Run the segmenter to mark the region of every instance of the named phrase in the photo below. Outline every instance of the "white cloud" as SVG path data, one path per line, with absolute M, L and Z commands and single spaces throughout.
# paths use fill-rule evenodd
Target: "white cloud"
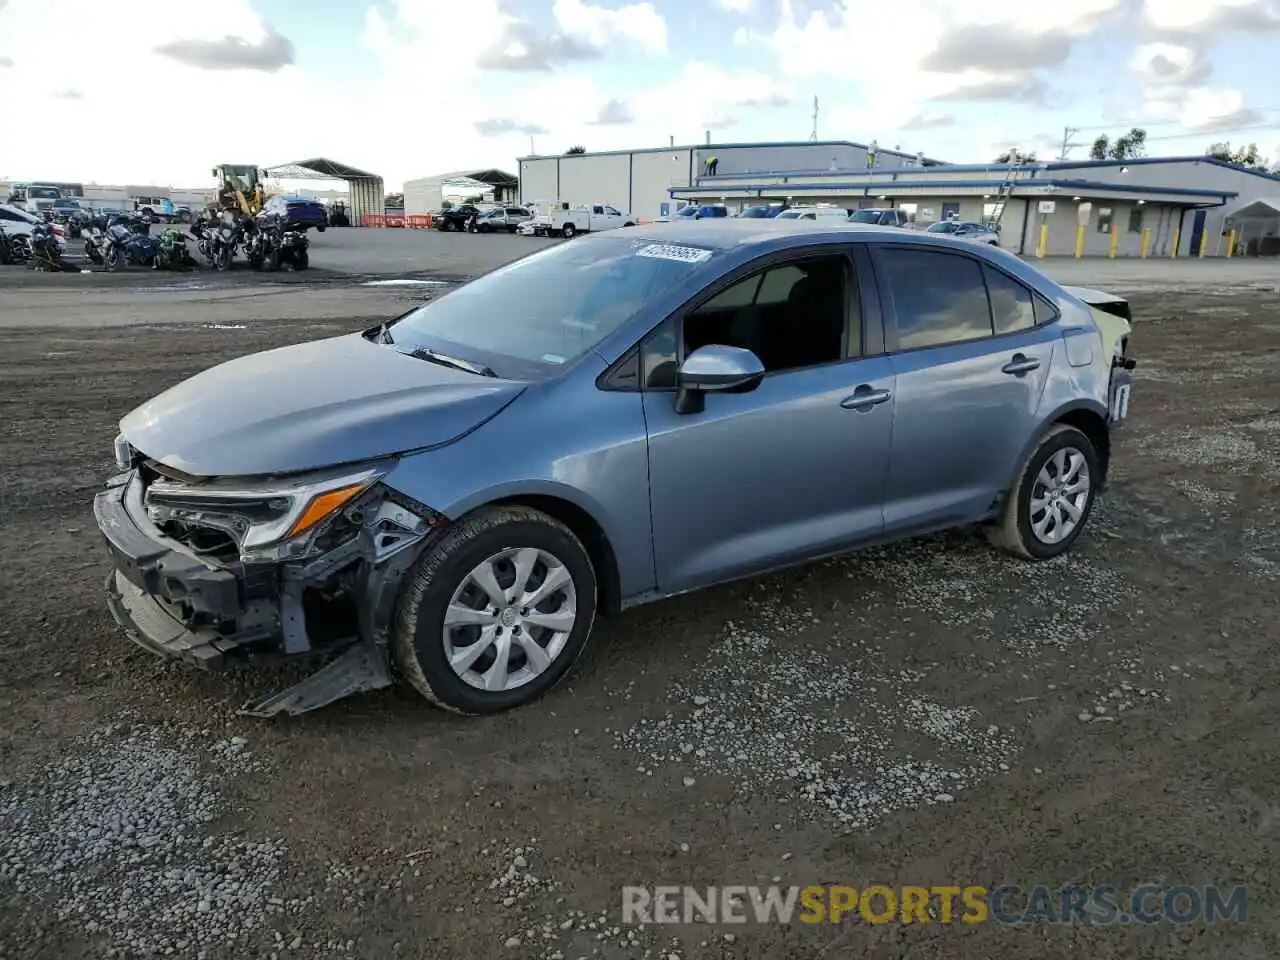
M 1143 11 L 1144 20 L 1149 27 L 1162 32 L 1198 36 L 1224 29 L 1280 29 L 1280 5 L 1273 0 L 1145 0 Z
M 689 130 L 689 123 L 697 126 L 689 132 L 696 141 L 703 129 L 711 129 L 714 138 L 717 131 L 735 126 L 744 110 L 763 107 L 783 107 L 791 101 L 793 91 L 789 85 L 764 72 L 752 70 L 730 71 L 698 61 L 688 62 L 679 77 L 659 87 L 637 94 L 633 99 L 637 119 L 654 124 L 671 124 L 673 116 L 682 129 Z
M 662 54 L 667 51 L 667 23 L 651 2 L 634 3 L 614 8 L 594 6 L 581 0 L 555 0 L 551 10 L 558 25 L 569 35 L 586 41 L 598 47 L 604 47 L 613 42 L 627 42 L 636 44 L 648 53 Z
M 751 12 L 755 7 L 755 0 L 714 0 L 716 6 L 727 13 L 738 14 L 745 14 Z
M 1163 42 L 1140 44 L 1130 57 L 1129 65 L 1144 84 L 1151 87 L 1188 85 L 1204 79 L 1211 70 L 1210 64 L 1191 46 Z
M 1247 104 L 1244 94 L 1240 90 L 1197 87 L 1167 95 L 1148 98 L 1143 104 L 1143 115 L 1150 120 L 1175 122 L 1189 131 L 1206 133 L 1229 132 L 1258 123 L 1262 116 Z

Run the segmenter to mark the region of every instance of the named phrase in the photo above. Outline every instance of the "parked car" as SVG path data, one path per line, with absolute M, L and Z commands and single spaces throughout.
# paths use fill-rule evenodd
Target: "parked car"
M 950 219 L 931 224 L 927 229 L 928 233 L 948 235 L 961 239 L 998 246 L 1000 241 L 999 231 L 979 222 Z
M 465 203 L 442 210 L 438 213 L 433 215 L 433 226 L 442 231 L 462 231 L 467 229 L 468 225 L 473 217 L 477 218 L 482 214 L 487 212 L 493 207 L 481 207 L 475 204 Z
M 1006 251 L 901 230 L 732 221 L 644 226 L 541 249 L 374 328 L 233 359 L 180 383 L 123 417 L 114 449 L 119 472 L 95 499 L 95 517 L 115 562 L 107 588 L 111 613 L 136 641 L 156 653 L 214 667 L 249 652 L 338 654 L 317 675 L 250 709 L 260 715 L 309 710 L 351 692 L 386 686 L 397 676 L 433 703 L 464 713 L 486 714 L 528 703 L 562 679 L 587 645 L 597 615 L 877 543 L 960 525 L 981 524 L 994 545 L 1027 560 L 1046 560 L 1068 551 L 1084 530 L 1108 469 L 1115 427 L 1127 413 L 1131 360 L 1106 343 L 1089 304 Z M 1108 317 L 1127 328 L 1112 301 Z
M 533 214 L 526 208 L 515 206 L 500 206 L 492 209 L 478 217 L 476 227 L 478 232 L 502 232 L 515 233 L 522 223 L 532 220 Z
M 608 204 L 579 205 L 570 207 L 563 204 L 552 210 L 545 225 L 545 234 L 562 236 L 567 239 L 581 233 L 600 232 L 637 225 L 637 218 L 632 214 L 623 212 Z
M 784 211 L 779 212 L 774 219 L 783 220 L 805 220 L 812 221 L 817 220 L 829 222 L 848 222 L 849 214 L 847 210 L 838 207 L 824 206 L 793 206 Z
M 324 204 L 310 197 L 280 195 L 269 198 L 263 206 L 262 214 L 277 214 L 287 223 L 290 229 L 303 230 L 313 227 L 323 233 L 328 225 L 328 212 Z
M 34 229 L 46 223 L 45 218 L 13 204 L 3 203 L 0 207 L 0 226 L 10 238 L 18 236 L 26 237 L 29 241 Z M 66 230 L 62 224 L 51 224 L 60 251 L 66 251 Z
M 752 205 L 745 208 L 735 216 L 744 219 L 772 219 L 788 208 L 787 204 L 780 202 Z
M 682 207 L 671 216 L 659 217 L 654 222 L 663 223 L 675 221 L 680 222 L 705 219 L 714 219 L 727 218 L 731 216 L 726 204 L 721 203 L 690 203 Z
M 848 217 L 848 221 L 852 223 L 871 225 L 889 226 L 901 228 L 907 228 L 912 224 L 908 212 L 899 208 L 865 208 L 852 212 Z

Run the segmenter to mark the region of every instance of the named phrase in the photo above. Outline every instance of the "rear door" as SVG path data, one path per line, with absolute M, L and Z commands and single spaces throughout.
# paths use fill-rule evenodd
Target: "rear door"
M 886 532 L 899 533 L 980 519 L 988 515 L 1032 432 L 1037 429 L 1039 404 L 1058 338 L 1052 322 L 1037 324 L 1035 295 L 1020 282 L 976 256 L 905 243 L 876 245 L 872 250 L 879 289 L 886 313 L 886 339 L 896 379 L 894 435 L 885 510 Z

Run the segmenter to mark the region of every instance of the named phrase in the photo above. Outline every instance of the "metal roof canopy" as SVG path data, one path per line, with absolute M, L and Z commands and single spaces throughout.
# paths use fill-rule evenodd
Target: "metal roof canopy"
M 361 225 L 365 215 L 385 215 L 384 181 L 382 177 L 326 158 L 313 158 L 265 168 L 267 175 L 275 179 L 328 180 L 345 180 L 348 185 L 349 206 L 348 213 L 353 225 Z
M 423 178 L 409 182 L 420 183 L 450 184 L 461 183 L 486 185 L 496 188 L 518 188 L 519 181 L 517 176 L 495 168 L 488 169 L 456 171 Z
M 1280 217 L 1280 198 L 1261 198 L 1245 204 L 1226 215 L 1230 218 L 1237 219 L 1274 219 Z

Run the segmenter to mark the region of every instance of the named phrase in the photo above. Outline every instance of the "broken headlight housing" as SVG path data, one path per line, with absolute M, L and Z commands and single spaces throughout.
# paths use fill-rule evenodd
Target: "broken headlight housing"
M 234 542 L 244 562 L 302 559 L 310 554 L 317 537 L 387 473 L 389 464 L 321 471 L 298 476 L 247 480 L 225 479 L 185 482 L 162 478 L 154 481 L 145 491 L 144 502 L 149 519 L 162 528 L 172 525 L 218 531 Z

